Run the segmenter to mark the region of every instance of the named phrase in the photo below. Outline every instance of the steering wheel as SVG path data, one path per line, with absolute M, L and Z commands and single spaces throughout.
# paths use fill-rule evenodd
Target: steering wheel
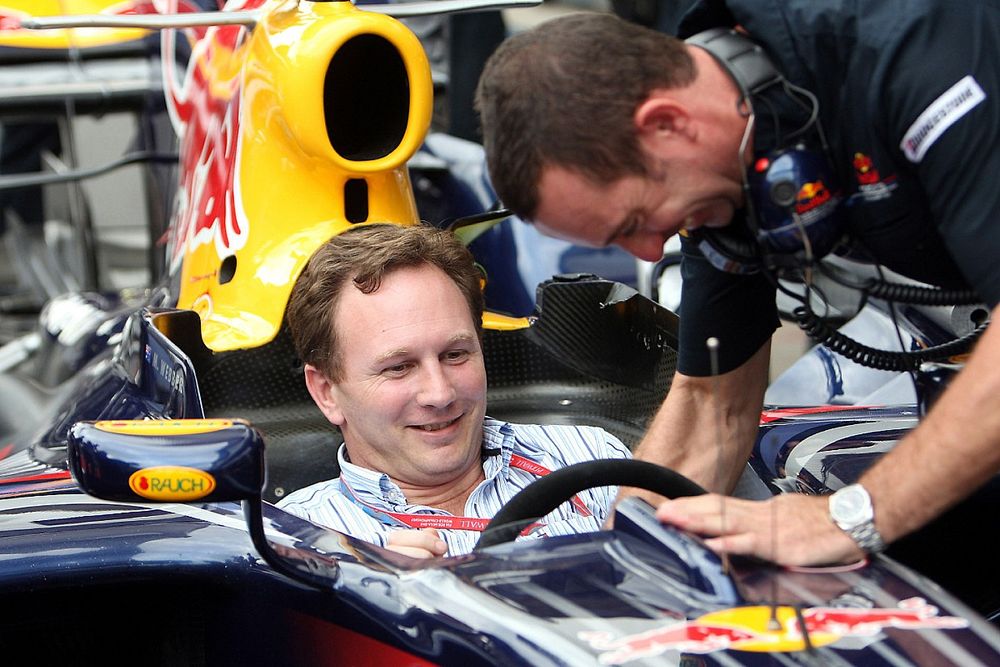
M 629 459 L 608 459 L 579 463 L 562 468 L 540 478 L 516 494 L 489 522 L 473 550 L 478 550 L 512 540 L 529 524 L 544 516 L 581 491 L 592 488 L 606 486 L 627 486 L 641 488 L 671 498 L 699 495 L 706 492 L 702 487 L 682 475 L 667 468 L 648 462 Z

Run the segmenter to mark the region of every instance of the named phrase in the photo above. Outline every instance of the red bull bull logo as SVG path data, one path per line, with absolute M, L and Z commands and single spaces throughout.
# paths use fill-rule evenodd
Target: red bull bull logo
M 179 184 L 174 223 L 169 238 L 171 267 L 175 268 L 186 251 L 203 244 L 213 243 L 220 258 L 226 258 L 244 245 L 248 226 L 239 195 L 240 141 L 240 101 L 238 76 L 213 76 L 206 63 L 229 60 L 225 56 L 235 51 L 245 30 L 242 26 L 215 26 L 191 29 L 194 48 L 181 83 L 175 68 L 175 31 L 164 31 L 162 39 L 164 78 L 168 111 L 182 144 L 183 163 L 180 171 L 183 180 Z M 243 8 L 253 8 L 263 2 L 253 0 L 243 3 Z
M 965 619 L 954 617 L 939 617 L 937 608 L 927 603 L 921 598 L 911 598 L 900 602 L 897 609 L 822 608 L 807 609 L 803 613 L 803 618 L 808 635 L 821 634 L 831 635 L 838 638 L 848 636 L 873 636 L 887 628 L 912 629 L 955 629 L 969 626 Z
M 858 183 L 864 185 L 868 185 L 876 183 L 880 180 L 880 175 L 871 158 L 865 154 L 857 151 L 854 155 L 853 165 Z
M 598 652 L 601 664 L 616 665 L 664 654 L 669 651 L 692 654 L 705 654 L 723 650 L 736 650 L 754 652 L 793 652 L 830 645 L 845 637 L 872 637 L 888 628 L 908 630 L 929 629 L 947 630 L 968 627 L 968 621 L 959 617 L 938 616 L 938 609 L 921 598 L 910 598 L 900 602 L 897 608 L 853 608 L 817 607 L 798 610 L 788 606 L 753 606 L 728 609 L 710 613 L 692 621 L 672 622 L 658 628 L 616 638 L 611 632 L 597 631 L 580 632 L 578 636 Z
M 589 642 L 592 648 L 602 651 L 599 659 L 602 664 L 616 665 L 643 658 L 657 656 L 671 650 L 686 653 L 704 654 L 726 649 L 742 642 L 750 641 L 755 637 L 752 632 L 733 627 L 704 624 L 694 621 L 676 623 L 668 626 L 616 639 L 608 632 L 595 631 L 580 633 L 579 638 Z
M 831 193 L 822 181 L 806 182 L 800 189 L 797 194 L 795 208 L 797 213 L 802 214 L 814 209 L 831 200 Z

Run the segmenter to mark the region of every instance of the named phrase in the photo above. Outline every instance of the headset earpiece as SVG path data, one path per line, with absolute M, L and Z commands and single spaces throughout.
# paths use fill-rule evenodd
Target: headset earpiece
M 842 194 L 824 155 L 800 145 L 778 151 L 755 161 L 747 175 L 750 196 L 755 215 L 750 216 L 750 224 L 757 227 L 755 232 L 764 254 L 793 255 L 798 261 L 814 261 L 829 253 L 839 240 L 842 233 L 841 208 Z
M 843 197 L 824 150 L 811 150 L 800 142 L 757 158 L 746 171 L 746 218 L 749 229 L 738 231 L 739 223 L 722 229 L 698 230 L 690 234 L 714 266 L 728 272 L 751 273 L 763 267 L 773 269 L 811 263 L 829 253 L 842 237 L 841 206 Z M 731 30 L 716 28 L 685 40 L 704 49 L 715 58 L 732 77 L 742 93 L 744 102 L 778 85 L 789 94 L 793 92 L 811 102 L 813 111 L 811 120 L 795 134 L 800 136 L 811 126 L 820 147 L 825 146 L 817 119 L 818 103 L 812 94 L 789 84 L 759 46 L 746 36 Z

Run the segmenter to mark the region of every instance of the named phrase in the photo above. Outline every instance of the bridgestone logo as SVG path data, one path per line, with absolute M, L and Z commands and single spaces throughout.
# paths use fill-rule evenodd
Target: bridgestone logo
M 911 162 L 917 163 L 921 161 L 929 149 L 948 128 L 985 99 L 986 95 L 973 77 L 969 75 L 959 81 L 928 106 L 908 129 L 899 146 Z

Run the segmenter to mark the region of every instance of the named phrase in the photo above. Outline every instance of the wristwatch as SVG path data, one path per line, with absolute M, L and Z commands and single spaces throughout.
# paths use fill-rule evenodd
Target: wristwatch
M 829 497 L 829 507 L 830 517 L 837 526 L 849 535 L 866 554 L 871 554 L 883 551 L 886 546 L 874 524 L 874 510 L 871 498 L 865 488 L 859 484 L 853 484 L 838 490 Z

